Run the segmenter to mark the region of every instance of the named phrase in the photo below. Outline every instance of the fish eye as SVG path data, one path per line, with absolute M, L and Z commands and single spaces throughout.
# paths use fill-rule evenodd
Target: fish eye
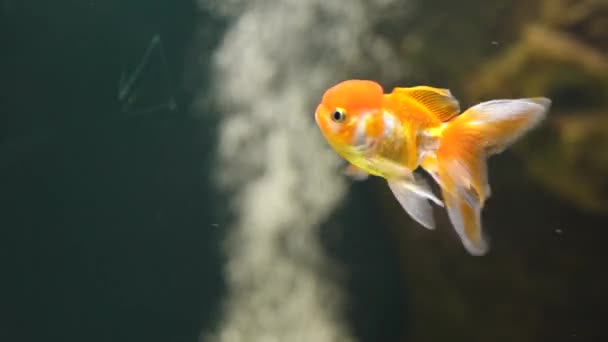
M 346 117 L 345 111 L 343 109 L 337 108 L 332 114 L 332 120 L 336 122 L 343 122 Z

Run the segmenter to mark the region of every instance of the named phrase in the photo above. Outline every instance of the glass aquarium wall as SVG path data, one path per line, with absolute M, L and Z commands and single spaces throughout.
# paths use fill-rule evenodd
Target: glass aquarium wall
M 461 0 L 312 0 L 82 1 L 0 0 L 0 180 L 0 221 L 2 341 L 351 341 L 606 341 L 608 278 L 603 271 L 608 253 L 608 144 L 608 3 L 603 0 Z M 468 254 L 443 207 L 433 205 L 434 230 L 426 229 L 406 213 L 380 176 L 357 182 L 343 173 L 347 162 L 332 149 L 314 118 L 316 109 L 326 89 L 346 79 L 376 80 L 388 94 L 395 87 L 428 86 L 450 90 L 463 110 L 487 100 L 545 96 L 553 101 L 544 121 L 503 152 L 487 160 L 491 194 L 480 215 L 490 248 L 483 257 Z M 440 188 L 424 170 L 415 173 L 431 183 L 431 191 L 442 199 Z

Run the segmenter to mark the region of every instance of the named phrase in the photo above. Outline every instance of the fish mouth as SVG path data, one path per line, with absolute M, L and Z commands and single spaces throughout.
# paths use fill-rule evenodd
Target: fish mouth
M 318 110 L 317 112 L 316 110 L 314 117 L 315 115 L 315 120 L 318 126 L 319 124 L 320 126 L 319 115 Z

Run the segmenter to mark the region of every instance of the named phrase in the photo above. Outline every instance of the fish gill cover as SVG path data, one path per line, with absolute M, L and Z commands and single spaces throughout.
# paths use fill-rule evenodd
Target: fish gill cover
M 341 291 L 338 283 L 329 277 L 339 266 L 325 255 L 317 236 L 318 228 L 346 193 L 346 184 L 342 177 L 335 177 L 340 162 L 326 145 L 314 124 L 313 111 L 323 89 L 354 72 L 360 77 L 372 74 L 387 81 L 404 75 L 392 49 L 374 31 L 375 18 L 393 11 L 397 0 L 351 1 L 346 8 L 341 1 L 315 0 L 285 0 L 223 1 L 199 1 L 202 8 L 228 17 L 231 24 L 213 58 L 213 102 L 221 111 L 216 173 L 218 184 L 230 194 L 229 205 L 235 216 L 225 246 L 227 261 L 225 272 L 229 289 L 220 321 L 215 330 L 202 332 L 202 340 L 223 341 L 347 341 L 354 340 L 343 319 Z

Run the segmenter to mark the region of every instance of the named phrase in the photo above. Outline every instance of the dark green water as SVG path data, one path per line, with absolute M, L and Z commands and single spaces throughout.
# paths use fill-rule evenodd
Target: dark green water
M 210 224 L 215 218 L 210 202 L 209 168 L 204 165 L 214 139 L 189 115 L 188 94 L 180 84 L 196 18 L 194 4 L 168 1 L 53 1 L 7 1 L 0 20 L 1 49 L 0 64 L 2 102 L 0 120 L 0 180 L 1 188 L 0 248 L 2 257 L 2 318 L 0 340 L 8 341 L 195 341 L 202 327 L 212 320 L 222 288 L 221 265 L 218 241 L 224 232 Z M 119 79 L 124 67 L 133 71 L 154 33 L 161 36 L 173 85 L 172 93 L 180 104 L 176 111 L 160 110 L 133 117 L 121 112 L 116 94 Z M 164 79 L 137 85 L 135 93 L 144 96 L 135 105 L 144 108 L 164 101 L 162 90 L 153 88 Z M 165 68 L 155 56 L 142 78 Z M 159 95 L 160 99 L 146 95 L 147 91 Z
M 205 86 L 204 57 L 201 75 L 183 74 L 189 63 L 201 63 L 191 55 L 195 27 L 203 28 L 210 39 L 193 48 L 210 51 L 221 37 L 223 23 L 197 11 L 189 1 L 5 1 L 0 18 L 0 84 L 2 96 L 0 122 L 0 251 L 2 268 L 0 341 L 195 341 L 202 330 L 212 327 L 217 318 L 223 291 L 221 242 L 226 232 L 221 222 L 225 208 L 210 180 L 212 151 L 215 147 L 215 120 L 212 114 L 196 119 L 191 114 L 192 89 Z M 404 302 L 395 249 L 388 236 L 362 226 L 348 230 L 343 238 L 334 239 L 330 228 L 324 238 L 333 255 L 351 267 L 353 284 L 346 288 L 354 296 L 348 314 L 356 335 L 367 341 L 394 339 L 403 333 Z M 167 64 L 154 53 L 134 90 L 133 111 L 153 108 L 174 98 L 178 105 L 177 110 L 160 109 L 133 116 L 120 110 L 125 105 L 116 98 L 121 74 L 132 72 L 155 34 L 161 37 Z M 369 215 L 361 214 L 353 219 L 374 222 Z M 169 72 L 171 86 L 168 90 L 164 71 Z M 365 193 L 357 202 L 366 203 Z

